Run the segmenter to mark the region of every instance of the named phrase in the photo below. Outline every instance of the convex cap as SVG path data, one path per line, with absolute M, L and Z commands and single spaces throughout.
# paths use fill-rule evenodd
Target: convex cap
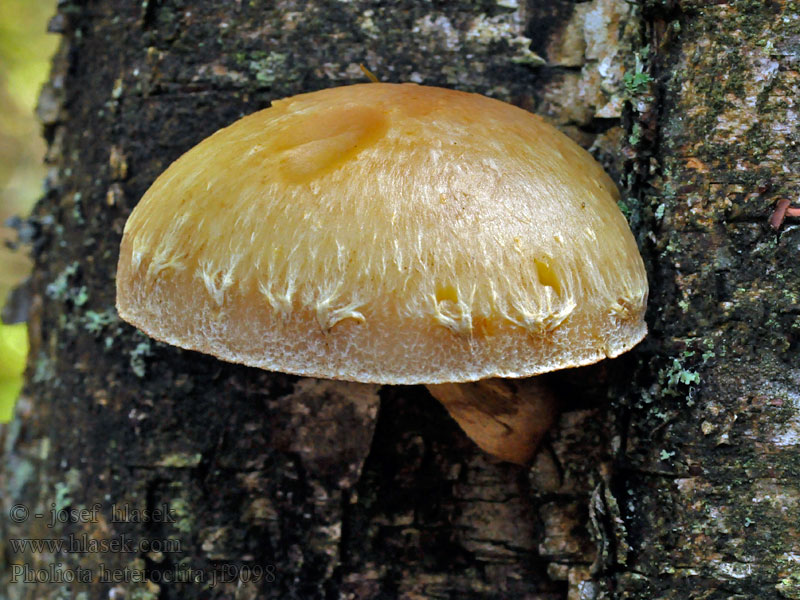
M 626 352 L 645 335 L 646 274 L 634 239 L 616 203 L 619 194 L 611 180 L 586 151 L 537 116 L 508 104 L 475 94 L 411 84 L 371 83 L 323 90 L 284 99 L 213 134 L 175 161 L 152 185 L 126 223 L 117 275 L 117 307 L 121 317 L 156 339 L 246 365 L 309 376 L 394 384 L 474 381 L 489 377 L 522 377 L 591 363 Z

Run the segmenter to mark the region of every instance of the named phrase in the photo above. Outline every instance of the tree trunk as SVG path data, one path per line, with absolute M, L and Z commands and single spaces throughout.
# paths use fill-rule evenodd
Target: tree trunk
M 511 598 L 543 599 L 660 598 L 800 598 L 798 447 L 800 431 L 798 348 L 800 270 L 795 258 L 800 230 L 790 216 L 777 233 L 767 223 L 776 201 L 797 189 L 800 23 L 798 2 L 552 1 L 478 0 L 473 2 L 261 1 L 110 0 L 62 3 L 50 26 L 64 36 L 40 104 L 52 170 L 32 219 L 36 265 L 30 301 L 31 354 L 27 386 L 13 423 L 0 428 L 2 446 L 0 542 L 0 599 Z M 548 377 L 560 388 L 564 412 L 531 469 L 497 462 L 476 449 L 423 387 L 382 387 L 307 379 L 231 365 L 152 341 L 115 318 L 114 275 L 123 222 L 148 186 L 171 161 L 213 131 L 286 95 L 362 81 L 360 62 L 385 81 L 413 81 L 485 93 L 546 115 L 601 160 L 623 189 L 623 204 L 651 272 L 650 337 L 633 352 L 617 360 Z M 53 540 L 65 546 L 34 548 L 24 540 Z
M 800 408 L 798 357 L 800 271 L 796 257 L 800 232 L 796 219 L 787 219 L 778 232 L 767 224 L 779 198 L 797 199 L 799 173 L 797 100 L 800 96 L 800 4 L 794 1 L 690 3 L 653 3 L 645 23 L 651 50 L 647 60 L 657 81 L 658 99 L 645 104 L 636 116 L 642 138 L 637 153 L 642 220 L 651 231 L 650 260 L 654 283 L 650 303 L 651 334 L 645 352 L 652 354 L 632 401 L 625 441 L 612 485 L 625 527 L 627 559 L 621 561 L 613 578 L 619 597 L 674 598 L 800 598 L 799 474 Z

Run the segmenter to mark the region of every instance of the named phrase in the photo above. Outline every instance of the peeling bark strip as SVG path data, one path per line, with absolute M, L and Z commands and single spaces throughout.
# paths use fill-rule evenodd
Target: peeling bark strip
M 36 228 L 31 361 L 17 420 L 0 430 L 4 450 L 0 480 L 0 567 L 8 599 L 381 598 L 534 598 L 538 600 L 622 598 L 799 598 L 797 448 L 800 435 L 797 226 L 787 220 L 777 234 L 767 224 L 778 199 L 797 197 L 798 6 L 796 2 L 643 2 L 642 7 L 620 0 L 525 2 L 514 0 L 438 3 L 357 1 L 209 2 L 109 0 L 61 3 L 50 29 L 65 36 L 38 109 L 49 142 L 47 190 L 31 221 Z M 120 323 L 114 314 L 113 277 L 122 225 L 141 194 L 173 159 L 215 130 L 279 97 L 362 80 L 360 62 L 385 81 L 412 81 L 482 92 L 545 114 L 602 160 L 625 189 L 623 206 L 649 256 L 652 272 L 651 335 L 637 353 L 552 379 L 574 398 L 530 470 L 492 461 L 475 448 L 422 387 L 376 388 L 300 379 L 226 364 L 153 342 Z M 78 539 L 134 542 L 132 550 L 35 551 L 10 545 L 13 538 Z M 35 514 L 63 516 L 51 529 L 46 518 L 11 519 L 16 503 Z M 63 580 L 80 566 L 92 582 Z M 34 582 L 19 582 L 24 566 Z
M 769 221 L 770 226 L 775 230 L 779 230 L 783 224 L 784 220 L 788 217 L 796 217 L 800 216 L 800 208 L 791 206 L 790 200 L 783 198 L 778 201 Z

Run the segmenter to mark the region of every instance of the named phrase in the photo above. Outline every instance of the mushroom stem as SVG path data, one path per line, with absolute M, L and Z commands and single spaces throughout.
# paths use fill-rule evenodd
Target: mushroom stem
M 538 376 L 524 379 L 489 379 L 475 382 L 434 384 L 426 386 L 430 393 L 441 402 L 463 430 L 478 446 L 488 453 L 502 460 L 524 465 L 531 460 L 542 438 L 557 416 L 556 396 Z

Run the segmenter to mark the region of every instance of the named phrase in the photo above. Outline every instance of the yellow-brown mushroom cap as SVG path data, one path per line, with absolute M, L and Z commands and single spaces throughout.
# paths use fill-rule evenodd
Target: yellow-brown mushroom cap
M 522 377 L 589 363 L 627 351 L 645 335 L 646 274 L 634 238 L 616 204 L 618 194 L 611 180 L 589 154 L 540 118 L 512 105 L 474 94 L 417 85 L 372 83 L 329 89 L 288 98 L 220 130 L 184 154 L 157 179 L 128 219 L 123 236 L 117 276 L 117 306 L 120 316 L 156 339 L 238 363 L 289 373 L 376 383 L 434 383 L 478 380 L 489 377 Z

